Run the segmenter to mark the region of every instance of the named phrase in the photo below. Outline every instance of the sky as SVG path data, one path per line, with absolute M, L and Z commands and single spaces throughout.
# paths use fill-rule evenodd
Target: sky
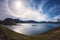
M 24 20 L 29 20 L 42 21 L 56 21 L 56 19 L 60 19 L 59 16 L 60 18 L 60 0 L 0 0 L 0 19 L 2 20 L 6 18 L 16 18 Z

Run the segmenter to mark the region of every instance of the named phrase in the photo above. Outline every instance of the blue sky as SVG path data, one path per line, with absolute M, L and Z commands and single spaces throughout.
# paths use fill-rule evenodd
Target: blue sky
M 16 0 L 0 0 L 0 19 L 5 19 L 6 18 L 9 17 L 9 18 L 19 18 L 19 19 L 23 19 L 23 20 L 36 20 L 36 21 L 46 21 L 46 20 L 49 21 L 49 20 L 53 20 L 56 19 L 60 17 L 60 0 L 18 0 L 16 4 Z M 17 6 L 19 6 L 20 5 L 20 8 L 17 8 Z M 18 1 L 21 3 L 18 5 Z M 17 5 L 16 5 L 17 4 Z

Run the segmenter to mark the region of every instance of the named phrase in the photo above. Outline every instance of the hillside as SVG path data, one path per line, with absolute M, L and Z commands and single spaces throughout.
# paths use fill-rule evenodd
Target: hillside
M 4 19 L 6 20 L 1 21 L 1 24 L 8 25 L 16 25 L 16 23 L 13 19 L 9 18 Z
M 48 32 L 42 35 L 34 36 L 28 36 L 17 33 L 12 31 L 5 28 L 4 25 L 0 24 L 0 40 L 60 40 L 60 27 L 58 28 L 52 29 Z

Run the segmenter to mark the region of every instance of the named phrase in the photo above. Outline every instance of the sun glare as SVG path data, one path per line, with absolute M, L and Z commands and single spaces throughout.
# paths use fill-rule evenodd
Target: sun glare
M 15 4 L 16 8 L 21 8 L 22 3 L 20 1 L 16 1 Z
M 44 14 L 43 16 L 43 12 L 40 13 L 40 12 L 39 8 L 38 10 L 35 10 L 31 8 L 26 5 L 25 4 L 22 0 L 17 0 L 9 2 L 8 1 L 9 8 L 11 9 L 9 9 L 12 13 L 10 14 L 18 18 L 22 18 L 24 20 L 30 20 L 30 19 L 38 21 L 44 20 L 43 21 L 47 18 L 48 18 L 48 16 Z M 42 9 L 40 10 L 42 11 Z

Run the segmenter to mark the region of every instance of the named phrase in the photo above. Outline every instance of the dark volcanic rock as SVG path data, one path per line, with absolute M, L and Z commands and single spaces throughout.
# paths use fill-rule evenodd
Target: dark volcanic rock
M 13 19 L 9 18 L 6 18 L 2 23 L 2 24 L 7 25 L 16 25 L 16 23 Z
M 32 20 L 23 21 L 18 19 L 12 19 L 17 23 L 39 23 L 39 22 Z
M 23 23 L 24 21 L 17 19 L 12 19 L 17 23 Z
M 0 19 L 0 24 L 2 24 L 2 21 Z

